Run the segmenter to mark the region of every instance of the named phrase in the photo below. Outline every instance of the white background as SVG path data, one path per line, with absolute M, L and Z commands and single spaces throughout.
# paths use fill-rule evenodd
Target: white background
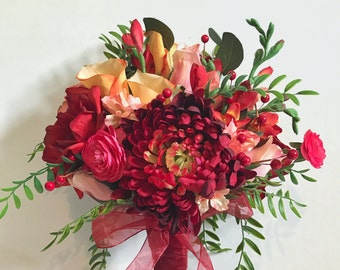
M 82 65 L 104 60 L 102 43 L 97 37 L 102 33 L 117 29 L 116 24 L 126 24 L 134 18 L 155 17 L 169 25 L 175 34 L 176 41 L 191 44 L 199 42 L 201 35 L 207 32 L 208 27 L 212 27 L 218 32 L 229 31 L 235 33 L 244 44 L 246 60 L 237 71 L 240 75 L 248 72 L 255 51 L 259 46 L 256 31 L 245 23 L 245 19 L 254 17 L 265 27 L 271 20 L 277 28 L 273 40 L 285 39 L 286 43 L 281 53 L 269 63 L 275 70 L 274 75 L 287 74 L 289 79 L 302 78 L 296 90 L 313 89 L 319 91 L 321 95 L 317 97 L 305 97 L 299 109 L 301 119 L 299 136 L 294 136 L 288 129 L 290 125 L 287 118 L 281 122 L 285 129 L 282 139 L 286 141 L 301 141 L 305 131 L 310 128 L 322 136 L 328 156 L 322 170 L 313 170 L 311 175 L 318 179 L 317 184 L 300 180 L 300 186 L 289 186 L 296 199 L 309 205 L 300 211 L 303 216 L 301 220 L 288 213 L 288 221 L 272 218 L 269 213 L 256 216 L 265 226 L 266 241 L 257 241 L 263 253 L 261 257 L 253 254 L 253 260 L 257 269 L 300 270 L 338 269 L 339 241 L 339 176 L 340 146 L 338 132 L 339 128 L 340 22 L 339 18 L 340 2 L 336 0 L 282 1 L 229 1 L 225 0 L 205 1 L 122 1 L 106 0 L 92 1 L 0 0 L 0 187 L 9 186 L 12 180 L 24 179 L 29 173 L 42 168 L 44 164 L 38 159 L 28 165 L 25 154 L 30 153 L 36 143 L 42 142 L 46 125 L 54 123 L 56 110 L 64 95 L 64 89 L 76 82 L 74 77 Z M 23 206 L 18 212 L 11 201 L 9 212 L 0 222 L 0 270 L 61 270 L 65 269 L 86 270 L 89 257 L 87 252 L 90 227 L 86 226 L 81 232 L 62 243 L 41 254 L 40 250 L 52 239 L 48 233 L 57 230 L 92 206 L 94 202 L 87 198 L 79 201 L 71 189 L 60 189 L 54 192 L 36 196 L 33 202 L 23 199 Z M 109 269 L 124 269 L 136 254 L 143 239 L 142 234 L 113 250 Z M 223 226 L 220 234 L 225 246 L 235 247 L 240 231 L 230 222 Z M 216 269 L 233 269 L 237 257 L 231 252 L 225 255 L 211 256 Z M 24 198 L 22 193 L 17 194 Z

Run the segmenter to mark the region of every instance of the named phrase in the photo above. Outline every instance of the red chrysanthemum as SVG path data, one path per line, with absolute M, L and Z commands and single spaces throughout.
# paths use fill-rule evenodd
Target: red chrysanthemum
M 227 146 L 229 139 L 228 134 L 222 134 L 224 124 L 215 120 L 208 100 L 196 96 L 180 93 L 167 105 L 156 99 L 150 103 L 148 109 L 141 109 L 136 112 L 138 121 L 124 120 L 122 126 L 127 136 L 125 146 L 130 152 L 128 159 L 129 168 L 125 171 L 125 176 L 120 184 L 124 188 L 135 191 L 134 201 L 136 206 L 140 209 L 149 211 L 158 217 L 161 226 L 169 226 L 172 232 L 180 231 L 198 233 L 200 228 L 201 219 L 198 207 L 195 201 L 197 194 L 206 198 L 212 198 L 215 191 L 225 189 L 229 184 L 228 175 L 242 171 L 234 168 L 231 162 L 234 158 L 233 152 Z M 236 178 L 240 178 L 239 173 Z

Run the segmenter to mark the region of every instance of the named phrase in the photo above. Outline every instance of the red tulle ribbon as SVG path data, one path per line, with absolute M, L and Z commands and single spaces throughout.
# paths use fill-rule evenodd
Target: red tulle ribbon
M 188 250 L 197 258 L 198 262 L 197 270 L 213 270 L 212 262 L 206 250 L 197 236 L 187 233 L 177 233 L 173 235 L 166 229 L 160 229 L 158 219 L 146 212 L 137 212 L 128 206 L 118 206 L 108 214 L 96 218 L 92 224 L 92 232 L 94 241 L 99 248 L 110 248 L 118 245 L 141 231 L 146 230 L 147 236 L 141 249 L 137 255 L 127 268 L 127 270 L 145 269 L 146 270 L 157 269 L 168 270 L 166 269 L 177 270 L 183 270 L 187 268 L 187 252 Z

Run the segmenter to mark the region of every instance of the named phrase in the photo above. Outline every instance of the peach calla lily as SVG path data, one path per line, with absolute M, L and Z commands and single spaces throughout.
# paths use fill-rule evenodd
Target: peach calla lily
M 114 96 L 118 95 L 122 91 L 128 91 L 123 85 L 126 80 L 125 69 L 127 65 L 126 60 L 116 59 L 109 59 L 109 60 L 91 65 L 87 65 L 82 68 L 76 77 L 80 81 L 82 82 L 85 87 L 90 88 L 93 86 L 99 86 L 101 90 L 101 97 L 108 96 Z
M 139 97 L 142 103 L 146 105 L 166 88 L 174 89 L 175 85 L 168 80 L 161 76 L 155 75 L 156 74 L 142 73 L 141 71 L 137 70 L 135 74 L 127 81 L 129 87 L 134 97 Z
M 150 31 L 146 33 L 146 35 L 149 39 L 148 44 L 150 52 L 153 58 L 155 69 L 155 74 L 160 75 L 167 78 L 169 76 L 170 72 L 170 68 L 167 60 L 167 56 L 168 52 L 166 48 L 164 48 L 164 45 L 162 35 L 159 33 L 154 31 Z

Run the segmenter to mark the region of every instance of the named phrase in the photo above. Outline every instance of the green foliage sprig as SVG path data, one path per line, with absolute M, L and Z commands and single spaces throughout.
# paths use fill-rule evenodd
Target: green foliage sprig
M 94 207 L 90 210 L 76 219 L 72 221 L 57 231 L 51 232 L 50 234 L 54 236 L 53 240 L 44 248 L 41 250 L 44 251 L 51 247 L 52 245 L 61 243 L 62 242 L 72 233 L 74 234 L 80 230 L 86 222 L 91 222 L 100 215 L 104 215 L 110 212 L 117 204 L 115 201 L 111 200 L 98 205 Z
M 99 248 L 94 244 L 88 249 L 89 252 L 91 252 L 91 258 L 89 262 L 90 267 L 91 266 L 90 270 L 95 270 L 95 269 L 99 270 L 103 270 L 106 269 L 107 263 L 107 257 L 110 257 L 111 255 L 107 248 Z M 90 241 L 92 243 L 94 243 L 94 241 L 92 236 L 91 234 Z
M 206 248 L 209 251 L 213 253 L 219 253 L 226 252 L 232 250 L 229 248 L 222 248 L 221 245 L 221 241 L 219 237 L 216 233 L 216 230 L 219 228 L 218 221 L 221 220 L 226 223 L 227 214 L 225 213 L 222 213 L 206 218 L 202 224 L 202 228 L 201 232 L 198 236 L 200 239 L 202 243 Z M 208 229 L 208 225 L 210 229 Z
M 262 233 L 258 231 L 259 228 L 263 228 L 262 224 L 252 218 L 246 219 L 236 219 L 236 223 L 240 225 L 242 238 L 240 243 L 236 249 L 236 253 L 240 253 L 238 264 L 235 270 L 255 270 L 254 266 L 245 248 L 248 247 L 257 254 L 261 256 L 261 252 L 259 248 L 252 239 L 246 236 L 246 234 L 254 237 L 258 239 L 264 240 L 265 238 Z
M 52 169 L 59 165 L 47 163 L 46 167 L 30 174 L 28 177 L 22 180 L 18 180 L 12 181 L 13 186 L 0 189 L 2 191 L 8 194 L 0 198 L 0 203 L 4 204 L 0 213 L 0 219 L 4 217 L 8 210 L 9 206 L 10 200 L 13 200 L 15 206 L 18 210 L 22 204 L 22 199 L 18 196 L 17 191 L 21 188 L 23 189 L 26 196 L 28 200 L 33 200 L 34 196 L 33 190 L 31 186 L 30 188 L 29 182 L 33 181 L 33 185 L 36 192 L 43 193 L 44 189 L 39 177 L 47 173 L 48 182 L 54 180 L 54 174 Z

